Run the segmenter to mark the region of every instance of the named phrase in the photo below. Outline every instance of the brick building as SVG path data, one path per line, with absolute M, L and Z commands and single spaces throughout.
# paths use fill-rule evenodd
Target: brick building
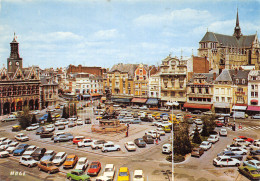
M 98 76 L 103 76 L 103 74 L 107 72 L 107 69 L 99 67 L 88 67 L 80 65 L 77 66 L 73 65 L 69 65 L 68 69 L 67 70 L 67 74 L 82 73 L 87 73 L 92 74 Z

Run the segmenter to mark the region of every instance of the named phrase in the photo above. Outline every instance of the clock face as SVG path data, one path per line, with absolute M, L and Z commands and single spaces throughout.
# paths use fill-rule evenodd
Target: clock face
M 17 67 L 19 64 L 19 62 L 16 62 Z
M 12 64 L 12 62 L 10 60 L 9 63 L 10 67 Z

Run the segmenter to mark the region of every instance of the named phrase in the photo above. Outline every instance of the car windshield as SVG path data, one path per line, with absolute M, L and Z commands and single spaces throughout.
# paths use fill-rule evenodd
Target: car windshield
M 52 163 L 48 163 L 47 166 L 48 167 L 50 167 L 54 165 Z
M 56 156 L 55 159 L 61 159 L 61 156 Z
M 81 165 L 85 164 L 85 162 L 83 161 L 79 161 L 78 164 Z
M 128 173 L 126 172 L 119 172 L 119 176 L 128 176 Z
M 134 144 L 128 144 L 128 146 L 134 146 Z
M 113 171 L 113 168 L 105 168 L 105 172 L 108 172 Z
M 203 143 L 200 145 L 202 145 L 206 146 L 207 144 L 208 143 Z
M 222 158 L 219 157 L 217 157 L 216 160 L 218 161 Z
M 98 168 L 98 166 L 96 165 L 91 165 L 90 168 Z
M 210 139 L 214 139 L 214 136 L 209 136 Z
M 257 174 L 255 175 L 260 174 L 260 170 L 255 170 L 251 171 L 251 174 Z
M 256 167 L 257 165 L 259 168 L 260 164 L 260 163 L 256 163 Z
M 73 158 L 67 158 L 67 161 L 73 161 L 75 159 Z
M 27 151 L 33 151 L 34 149 L 35 148 L 31 148 L 27 149 Z
M 142 175 L 135 175 L 134 178 L 142 178 Z

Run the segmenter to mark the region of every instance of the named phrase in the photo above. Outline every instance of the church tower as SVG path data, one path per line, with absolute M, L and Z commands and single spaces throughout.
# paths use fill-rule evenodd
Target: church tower
M 238 8 L 237 10 L 236 25 L 235 29 L 234 27 L 234 32 L 233 36 L 234 36 L 238 39 L 242 36 L 241 29 L 239 25 L 239 19 L 238 12 Z
M 8 58 L 7 59 L 7 70 L 9 74 L 9 72 L 14 74 L 19 66 L 22 70 L 23 65 L 22 67 L 22 58 L 20 58 L 19 51 L 19 44 L 16 39 L 15 32 L 14 34 L 14 38 L 12 42 L 10 44 L 11 49 L 10 53 L 10 57 Z

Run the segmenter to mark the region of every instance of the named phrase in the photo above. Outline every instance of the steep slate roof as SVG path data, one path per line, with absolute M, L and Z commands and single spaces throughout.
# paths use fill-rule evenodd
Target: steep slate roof
M 232 78 L 230 74 L 230 71 L 226 69 L 224 69 L 221 73 L 216 79 L 215 82 L 219 82 L 226 81 L 232 82 Z
M 248 75 L 250 71 L 251 70 L 238 70 L 237 72 L 234 70 L 232 70 L 232 74 L 231 75 L 233 79 L 233 84 L 239 84 L 246 85 L 248 84 Z M 244 78 L 245 82 L 244 84 L 242 82 L 242 81 Z M 239 83 L 236 82 L 237 78 L 239 81 Z
M 58 83 L 57 83 L 54 81 L 53 81 L 49 83 L 48 83 L 47 79 L 52 79 L 50 78 L 45 77 L 47 76 L 42 76 L 40 77 L 41 85 L 58 85 Z
M 222 46 L 237 47 L 243 48 L 246 47 L 251 47 L 254 40 L 257 35 L 256 34 L 252 35 L 243 36 L 245 35 L 243 35 L 238 39 L 234 36 L 220 34 L 212 32 L 206 32 L 206 33 L 200 42 L 219 42 L 217 43 L 224 45 Z
M 124 72 L 128 73 L 129 77 L 131 78 L 135 77 L 134 76 L 135 71 L 138 66 L 138 64 L 126 64 L 121 63 L 114 65 L 110 70 L 109 72 L 120 71 L 120 72 Z
M 205 77 L 206 79 L 204 80 L 208 83 L 213 83 L 213 73 L 194 73 L 192 77 L 189 82 L 189 83 L 193 83 L 195 78 L 197 78 L 201 77 L 201 78 Z

